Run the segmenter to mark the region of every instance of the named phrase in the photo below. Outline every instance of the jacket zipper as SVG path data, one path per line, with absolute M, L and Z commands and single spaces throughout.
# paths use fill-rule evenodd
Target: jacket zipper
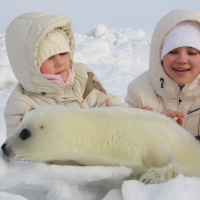
M 182 101 L 183 91 L 182 93 L 183 87 L 186 85 L 179 85 L 180 90 L 179 95 L 178 101 L 179 103 L 179 111 L 181 111 L 181 105 Z M 196 108 L 198 109 L 190 110 L 186 113 L 189 114 L 197 111 L 200 110 L 200 108 Z M 198 126 L 198 135 L 194 137 L 196 138 L 196 139 L 200 141 L 199 128 L 199 124 Z
M 179 111 L 181 111 L 181 107 L 182 99 L 183 91 L 182 93 L 183 87 L 186 85 L 179 85 L 180 90 L 179 93 L 178 101 L 179 107 Z

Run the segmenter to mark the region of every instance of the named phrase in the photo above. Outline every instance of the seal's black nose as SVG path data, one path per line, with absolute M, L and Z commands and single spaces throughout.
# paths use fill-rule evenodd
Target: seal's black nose
M 19 135 L 22 140 L 25 140 L 31 137 L 31 132 L 27 129 L 22 129 L 22 130 Z
M 5 143 L 1 146 L 4 156 L 9 157 L 10 156 L 10 152 L 9 151 L 6 147 L 6 143 Z
M 5 149 L 6 145 L 5 143 L 4 143 L 1 148 L 3 149 L 1 150 Z

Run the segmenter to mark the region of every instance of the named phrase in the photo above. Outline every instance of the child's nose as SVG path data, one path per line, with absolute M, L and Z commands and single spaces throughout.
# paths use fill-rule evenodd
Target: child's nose
M 177 62 L 180 63 L 186 63 L 187 61 L 187 56 L 185 54 L 181 53 L 179 54 L 178 55 Z
M 55 58 L 55 62 L 57 67 L 61 66 L 59 65 L 62 64 L 62 58 L 61 60 L 60 55 L 56 55 Z

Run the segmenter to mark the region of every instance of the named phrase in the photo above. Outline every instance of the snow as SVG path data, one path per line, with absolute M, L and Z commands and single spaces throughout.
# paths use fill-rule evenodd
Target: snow
M 8 164 L 0 157 L 0 200 L 90 200 L 131 200 L 135 199 L 140 200 L 195 200 L 200 199 L 200 179 L 195 177 L 185 177 L 181 175 L 174 179 L 162 184 L 154 185 L 145 185 L 135 180 L 131 180 L 130 175 L 133 170 L 125 167 L 108 167 L 96 166 L 92 167 L 86 166 L 66 166 L 48 165 L 44 163 L 28 162 L 17 162 Z M 148 69 L 149 49 L 152 32 L 146 32 L 142 30 L 107 28 L 104 24 L 100 24 L 90 29 L 86 34 L 75 33 L 76 49 L 74 59 L 76 61 L 83 62 L 92 68 L 110 92 L 119 96 L 123 102 L 129 82 Z M 3 114 L 6 102 L 8 97 L 16 83 L 16 80 L 12 72 L 6 52 L 5 43 L 5 37 L 3 33 L 0 37 L 0 132 L 0 145 L 6 140 L 5 127 L 5 123 Z

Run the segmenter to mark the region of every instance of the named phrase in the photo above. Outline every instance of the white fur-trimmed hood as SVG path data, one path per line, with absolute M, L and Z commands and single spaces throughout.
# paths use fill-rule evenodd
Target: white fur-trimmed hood
M 13 20 L 7 28 L 5 37 L 6 41 L 7 54 L 12 68 L 15 75 L 20 84 L 23 86 L 26 91 L 36 93 L 47 92 L 54 93 L 54 91 L 58 91 L 64 89 L 60 86 L 52 83 L 50 88 L 49 81 L 46 80 L 40 72 L 37 66 L 37 59 L 38 47 L 43 40 L 46 35 L 51 31 L 57 28 L 64 30 L 70 42 L 70 54 L 71 60 L 73 60 L 74 48 L 74 38 L 72 30 L 71 21 L 64 16 L 59 16 L 42 13 L 26 13 L 19 16 Z
M 177 91 L 178 89 L 179 91 L 178 85 L 169 78 L 165 73 L 161 64 L 161 50 L 163 43 L 163 41 L 167 34 L 179 23 L 185 21 L 190 21 L 198 23 L 200 27 L 200 12 L 195 11 L 186 9 L 186 10 L 182 9 L 178 9 L 170 12 L 161 19 L 155 28 L 152 37 L 150 50 L 149 71 L 150 80 L 153 87 L 160 96 L 165 96 L 167 97 L 176 95 Z M 197 82 L 199 81 L 200 77 L 199 75 L 192 83 L 185 87 L 185 89 L 188 87 L 192 87 L 193 89 L 189 91 L 191 92 L 193 91 L 194 92 L 187 95 L 189 96 L 196 96 L 197 92 L 196 93 L 196 89 L 198 86 Z M 165 89 L 161 88 L 161 78 L 165 79 L 164 80 L 164 88 Z

